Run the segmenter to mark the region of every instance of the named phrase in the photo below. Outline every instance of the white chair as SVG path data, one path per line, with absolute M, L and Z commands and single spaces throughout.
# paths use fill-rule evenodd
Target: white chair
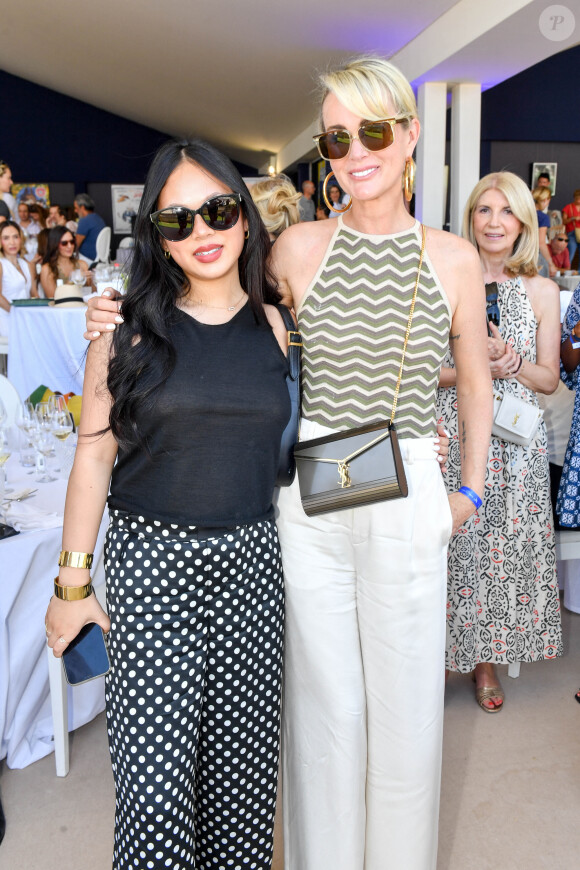
M 96 241 L 96 255 L 95 262 L 109 263 L 110 254 L 111 232 L 111 227 L 104 227 L 99 234 Z
M 0 375 L 0 399 L 4 406 L 7 413 L 6 427 L 10 427 L 15 426 L 17 410 L 20 404 L 20 398 L 15 388 L 6 376 Z
M 54 655 L 51 648 L 47 646 L 49 682 L 54 735 L 54 744 L 56 775 L 60 777 L 67 777 L 69 770 L 69 743 L 68 720 L 68 688 L 61 659 L 57 659 Z M 105 584 L 95 587 L 95 595 L 105 609 Z
M 122 238 L 119 244 L 119 249 L 127 248 L 131 248 L 134 247 L 134 240 L 131 236 L 127 236 L 123 238 Z

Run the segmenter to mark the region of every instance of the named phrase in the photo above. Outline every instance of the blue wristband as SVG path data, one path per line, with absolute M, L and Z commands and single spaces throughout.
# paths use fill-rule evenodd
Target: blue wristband
M 477 493 L 470 488 L 466 486 L 461 486 L 458 491 L 472 501 L 477 511 L 482 505 L 482 500 L 477 494 Z

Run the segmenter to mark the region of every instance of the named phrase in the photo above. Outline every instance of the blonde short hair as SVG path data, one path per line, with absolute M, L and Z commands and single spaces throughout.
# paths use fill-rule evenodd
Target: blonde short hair
M 285 174 L 280 174 L 275 177 L 263 180 L 251 186 L 250 193 L 269 234 L 277 238 L 288 226 L 299 222 L 300 218 L 297 204 L 300 198 L 300 194 L 296 190 L 289 178 Z
M 538 203 L 546 199 L 550 199 L 552 196 L 551 190 L 548 186 L 540 185 L 532 190 L 532 195 L 534 203 Z
M 475 186 L 468 200 L 463 217 L 463 236 L 478 248 L 473 229 L 473 213 L 481 197 L 487 190 L 497 189 L 504 195 L 512 212 L 522 225 L 522 230 L 515 243 L 511 256 L 506 260 L 505 267 L 507 273 L 514 276 L 521 275 L 532 277 L 538 273 L 539 238 L 537 213 L 531 193 L 522 179 L 513 173 L 504 171 L 486 175 Z
M 329 93 L 333 93 L 345 107 L 362 118 L 370 121 L 386 119 L 394 110 L 396 116 L 406 116 L 410 119 L 417 117 L 417 107 L 412 88 L 407 80 L 397 67 L 381 57 L 369 55 L 355 58 L 336 70 L 321 74 L 319 78 L 321 113 L 323 102 Z

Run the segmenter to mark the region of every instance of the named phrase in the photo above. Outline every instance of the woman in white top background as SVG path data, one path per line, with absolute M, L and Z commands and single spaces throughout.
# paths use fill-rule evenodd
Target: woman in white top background
M 36 287 L 36 276 L 32 265 L 23 258 L 24 245 L 24 238 L 18 225 L 13 221 L 7 221 L 0 225 L 0 335 L 8 336 L 10 306 L 12 301 L 38 295 Z

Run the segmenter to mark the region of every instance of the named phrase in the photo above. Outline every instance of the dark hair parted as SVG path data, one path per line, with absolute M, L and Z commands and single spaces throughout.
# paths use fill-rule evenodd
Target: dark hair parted
M 171 140 L 161 146 L 155 155 L 147 176 L 134 228 L 135 243 L 129 271 L 127 293 L 122 304 L 123 326 L 114 332 L 107 385 L 113 400 L 110 415 L 110 426 L 112 433 L 121 447 L 144 446 L 137 426 L 137 411 L 152 405 L 155 393 L 170 375 L 175 365 L 175 351 L 170 335 L 170 327 L 173 320 L 177 301 L 189 292 L 189 284 L 183 271 L 172 258 L 166 258 L 159 234 L 149 217 L 158 207 L 159 196 L 170 175 L 184 161 L 189 161 L 216 178 L 231 190 L 242 196 L 242 211 L 247 221 L 248 235 L 238 262 L 240 284 L 249 297 L 249 304 L 258 323 L 268 324 L 262 303 L 276 304 L 281 297 L 267 263 L 270 251 L 270 241 L 257 209 L 241 176 L 229 159 L 208 143 L 200 140 Z
M 58 277 L 58 258 L 60 254 L 59 245 L 65 235 L 70 235 L 74 242 L 75 234 L 65 226 L 58 226 L 49 229 L 46 242 L 46 250 L 43 259 L 43 264 L 48 264 L 51 272 L 56 280 Z M 75 265 L 78 261 L 78 255 L 74 249 L 71 258 Z

